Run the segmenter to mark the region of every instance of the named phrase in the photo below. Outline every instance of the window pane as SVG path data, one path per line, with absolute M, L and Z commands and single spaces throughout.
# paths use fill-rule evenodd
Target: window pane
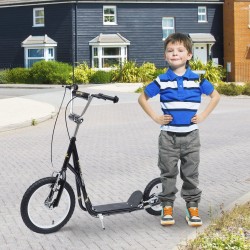
M 94 68 L 99 68 L 99 59 L 98 58 L 94 58 Z
M 94 48 L 94 56 L 98 56 L 98 49 L 96 48 Z
M 108 68 L 114 66 L 116 66 L 120 64 L 120 59 L 118 58 L 103 58 L 102 63 L 103 61 L 103 68 Z
M 105 16 L 104 18 L 104 22 L 115 22 L 115 18 L 112 16 Z
M 28 49 L 28 57 L 44 57 L 44 49 Z
M 43 17 L 44 15 L 44 10 L 36 10 L 35 13 L 36 17 Z
M 173 30 L 167 29 L 169 30 L 163 30 L 163 38 L 167 38 L 170 34 L 174 33 L 174 30 Z
M 162 22 L 162 26 L 166 28 L 167 27 L 173 27 L 174 25 L 174 20 L 171 18 L 172 19 L 168 18 L 163 18 Z
M 114 55 L 120 55 L 121 53 L 120 52 L 120 48 L 114 48 L 116 47 L 112 48 L 103 48 L 103 55 L 107 56 Z
M 44 24 L 44 18 L 36 18 L 36 24 Z
M 109 14 L 114 15 L 115 13 L 115 12 L 114 8 L 104 8 L 104 14 Z
M 32 67 L 32 65 L 36 62 L 43 60 L 41 59 L 28 59 L 28 68 Z
M 48 50 L 48 54 L 50 58 L 53 58 L 54 56 L 54 49 L 50 48 Z

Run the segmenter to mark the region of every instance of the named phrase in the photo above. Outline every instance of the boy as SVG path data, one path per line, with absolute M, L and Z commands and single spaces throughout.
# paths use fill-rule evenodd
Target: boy
M 188 66 L 188 62 L 192 57 L 192 41 L 186 35 L 179 33 L 173 33 L 165 40 L 164 47 L 164 59 L 169 63 L 169 68 L 165 74 L 161 74 L 152 82 L 148 85 L 138 99 L 139 103 L 145 112 L 157 123 L 161 125 L 161 130 L 159 138 L 159 155 L 158 164 L 161 174 L 162 188 L 162 192 L 158 194 L 162 206 L 161 225 L 172 225 L 176 222 L 173 218 L 173 207 L 177 192 L 176 183 L 176 178 L 178 174 L 178 162 L 180 159 L 180 176 L 183 181 L 181 192 L 181 196 L 186 202 L 186 220 L 190 226 L 201 226 L 202 222 L 198 212 L 198 206 L 201 196 L 201 191 L 198 187 L 198 177 L 199 153 L 200 147 L 199 132 L 197 124 L 205 120 L 219 102 L 220 96 L 211 83 L 205 79 L 199 83 L 199 76 L 193 72 Z M 160 99 L 163 115 L 159 115 L 153 110 L 147 100 L 157 95 L 160 94 Z M 210 95 L 211 99 L 204 111 L 198 115 L 197 112 L 201 99 L 202 94 Z

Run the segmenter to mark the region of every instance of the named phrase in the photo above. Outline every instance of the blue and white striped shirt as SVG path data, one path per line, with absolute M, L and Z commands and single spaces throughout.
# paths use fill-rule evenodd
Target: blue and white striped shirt
M 192 131 L 198 128 L 197 124 L 192 123 L 191 120 L 195 114 L 196 114 L 201 102 L 201 95 L 204 94 L 209 95 L 213 92 L 214 88 L 212 84 L 207 80 L 205 79 L 199 82 L 199 76 L 196 74 L 188 67 L 184 75 L 182 76 L 178 76 L 169 68 L 166 73 L 160 75 L 144 89 L 147 96 L 151 98 L 160 93 L 160 100 L 163 113 L 171 115 L 173 119 L 169 124 L 161 126 L 161 130 L 183 133 Z

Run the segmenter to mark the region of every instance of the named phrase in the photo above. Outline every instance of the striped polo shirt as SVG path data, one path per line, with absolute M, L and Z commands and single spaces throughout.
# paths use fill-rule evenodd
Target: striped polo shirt
M 169 124 L 161 126 L 161 130 L 183 133 L 192 131 L 198 128 L 197 124 L 191 122 L 192 117 L 196 114 L 201 102 L 201 95 L 204 94 L 209 95 L 213 92 L 214 88 L 212 84 L 207 80 L 205 79 L 199 82 L 199 76 L 196 74 L 188 67 L 184 75 L 182 76 L 178 76 L 169 68 L 166 73 L 160 75 L 152 82 L 145 88 L 145 93 L 150 99 L 158 94 L 160 94 L 161 107 L 164 114 L 172 115 L 173 119 Z

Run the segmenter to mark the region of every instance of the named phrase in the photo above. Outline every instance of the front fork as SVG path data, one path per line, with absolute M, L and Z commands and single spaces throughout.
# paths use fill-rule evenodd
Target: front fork
M 52 209 L 58 206 L 60 200 L 64 187 L 66 179 L 66 171 L 60 171 L 62 172 L 53 173 L 54 176 L 56 173 L 56 180 L 54 184 L 52 184 L 50 192 L 44 203 L 49 209 Z M 54 200 L 54 196 L 55 192 L 58 192 L 56 197 Z

